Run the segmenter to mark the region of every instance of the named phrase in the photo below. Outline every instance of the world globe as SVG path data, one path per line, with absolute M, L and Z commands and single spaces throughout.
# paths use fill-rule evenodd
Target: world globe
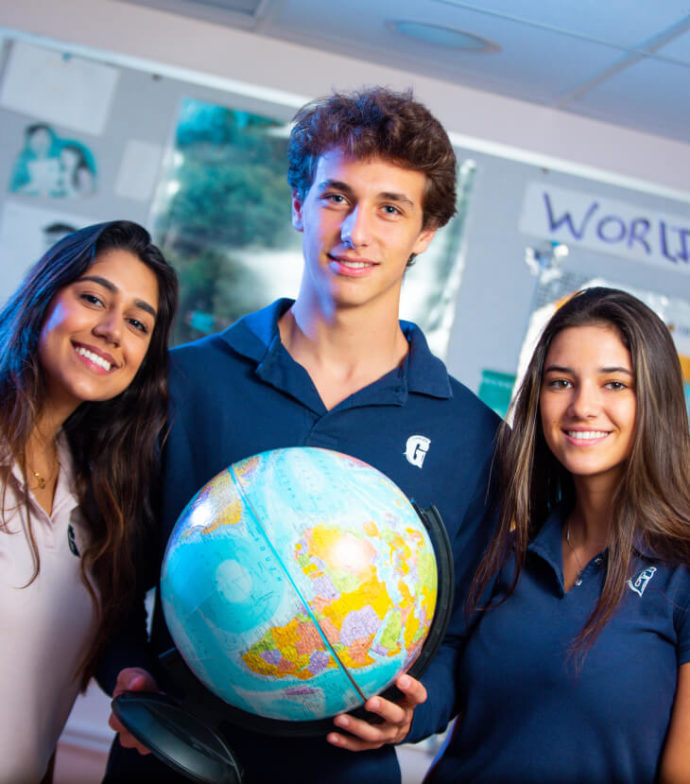
M 201 488 L 181 514 L 169 540 L 163 562 L 160 588 L 163 610 L 173 641 L 190 670 L 211 692 L 232 707 L 269 720 L 313 722 L 362 705 L 369 697 L 382 692 L 417 659 L 433 620 L 437 597 L 437 565 L 430 537 L 413 506 L 399 488 L 378 470 L 355 458 L 322 448 L 294 447 L 261 453 L 231 465 Z

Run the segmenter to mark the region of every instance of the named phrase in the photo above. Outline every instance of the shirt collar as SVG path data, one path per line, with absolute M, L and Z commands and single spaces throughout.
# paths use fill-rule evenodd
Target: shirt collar
M 255 361 L 265 372 L 276 363 L 279 354 L 286 352 L 280 340 L 277 322 L 292 304 L 294 300 L 283 298 L 277 300 L 267 307 L 246 316 L 220 334 L 219 338 L 239 354 Z M 412 322 L 400 321 L 400 326 L 410 346 L 408 354 L 397 373 L 397 378 L 392 378 L 390 382 L 402 390 L 444 399 L 452 396 L 449 378 L 444 363 L 430 352 L 428 345 L 421 329 Z
M 53 504 L 53 516 L 63 505 L 70 509 L 77 507 L 78 503 L 74 473 L 72 456 L 65 433 L 60 429 L 56 438 L 57 457 L 59 466 Z M 10 473 L 17 489 L 21 492 L 25 492 L 24 480 L 19 464 L 14 461 L 7 444 L 3 442 L 0 446 L 0 465 L 11 468 Z
M 528 552 L 532 552 L 538 555 L 550 565 L 563 584 L 562 528 L 567 513 L 560 504 L 551 512 L 533 540 L 528 545 Z
M 552 510 L 543 526 L 528 546 L 528 551 L 537 554 L 550 565 L 563 584 L 562 530 L 568 510 L 560 505 Z M 647 560 L 654 561 L 659 559 L 647 545 L 639 530 L 634 537 L 634 550 L 635 554 Z M 606 551 L 600 554 L 606 556 Z

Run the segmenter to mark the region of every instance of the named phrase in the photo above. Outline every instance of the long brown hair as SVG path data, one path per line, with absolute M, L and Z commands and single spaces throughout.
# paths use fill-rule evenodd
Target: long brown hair
M 571 508 L 575 499 L 572 478 L 548 449 L 542 431 L 539 402 L 545 360 L 554 338 L 564 329 L 595 324 L 612 325 L 631 354 L 637 401 L 636 425 L 631 452 L 614 497 L 606 579 L 600 599 L 574 643 L 574 648 L 586 651 L 615 612 L 631 572 L 636 546 L 647 550 L 667 563 L 690 565 L 690 439 L 679 358 L 667 327 L 649 307 L 627 292 L 595 286 L 577 293 L 552 316 L 538 341 L 513 406 L 513 427 L 504 424 L 499 432 L 496 454 L 497 477 L 503 494 L 498 529 L 477 572 L 468 600 L 468 608 L 475 609 L 491 580 L 514 551 L 516 567 L 508 594 L 513 591 L 525 560 L 528 545 L 542 527 L 553 508 L 561 503 Z
M 151 500 L 158 473 L 159 441 L 164 432 L 168 403 L 167 380 L 167 340 L 177 301 L 177 282 L 175 274 L 143 227 L 128 221 L 115 221 L 87 227 L 63 238 L 35 264 L 0 313 L 0 431 L 10 453 L 26 475 L 24 452 L 47 393 L 37 351 L 39 336 L 50 304 L 60 289 L 82 276 L 98 255 L 113 248 L 130 251 L 152 270 L 158 282 L 158 304 L 156 320 L 148 351 L 131 385 L 118 396 L 108 401 L 82 403 L 63 425 L 73 457 L 78 496 L 89 528 L 89 543 L 82 555 L 81 572 L 99 614 L 99 630 L 91 648 L 85 654 L 81 667 L 82 685 L 86 685 L 97 656 L 121 624 L 138 585 L 135 554 L 139 552 L 152 518 Z M 40 569 L 40 559 L 29 518 L 28 535 L 34 557 L 34 580 Z M 88 576 L 95 582 L 98 598 Z

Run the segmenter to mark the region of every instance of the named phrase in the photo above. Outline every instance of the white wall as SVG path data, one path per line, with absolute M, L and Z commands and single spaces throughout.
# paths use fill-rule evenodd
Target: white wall
M 690 200 L 686 174 L 690 169 L 690 146 L 595 121 L 396 70 L 159 11 L 112 0 L 25 0 L 0 4 L 0 27 L 79 46 L 195 72 L 230 82 L 249 82 L 296 106 L 309 98 L 329 92 L 332 87 L 351 88 L 367 84 L 384 84 L 395 87 L 413 86 L 419 98 L 428 105 L 449 130 L 481 146 L 491 145 L 493 149 L 513 148 L 542 160 L 569 162 L 676 190 Z

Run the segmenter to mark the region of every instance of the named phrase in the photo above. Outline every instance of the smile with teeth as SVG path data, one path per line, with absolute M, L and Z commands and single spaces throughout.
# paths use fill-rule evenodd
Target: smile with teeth
M 81 356 L 100 367 L 106 371 L 110 371 L 112 367 L 111 363 L 102 357 L 82 346 L 78 346 L 75 350 Z
M 340 260 L 340 264 L 341 263 L 345 265 L 356 269 L 363 268 L 370 265 L 368 263 L 362 262 L 352 262 L 345 260 Z
M 585 431 L 578 431 L 566 430 L 566 435 L 571 438 L 577 440 L 583 440 L 583 441 L 599 439 L 607 436 L 610 432 L 606 431 L 595 430 Z

